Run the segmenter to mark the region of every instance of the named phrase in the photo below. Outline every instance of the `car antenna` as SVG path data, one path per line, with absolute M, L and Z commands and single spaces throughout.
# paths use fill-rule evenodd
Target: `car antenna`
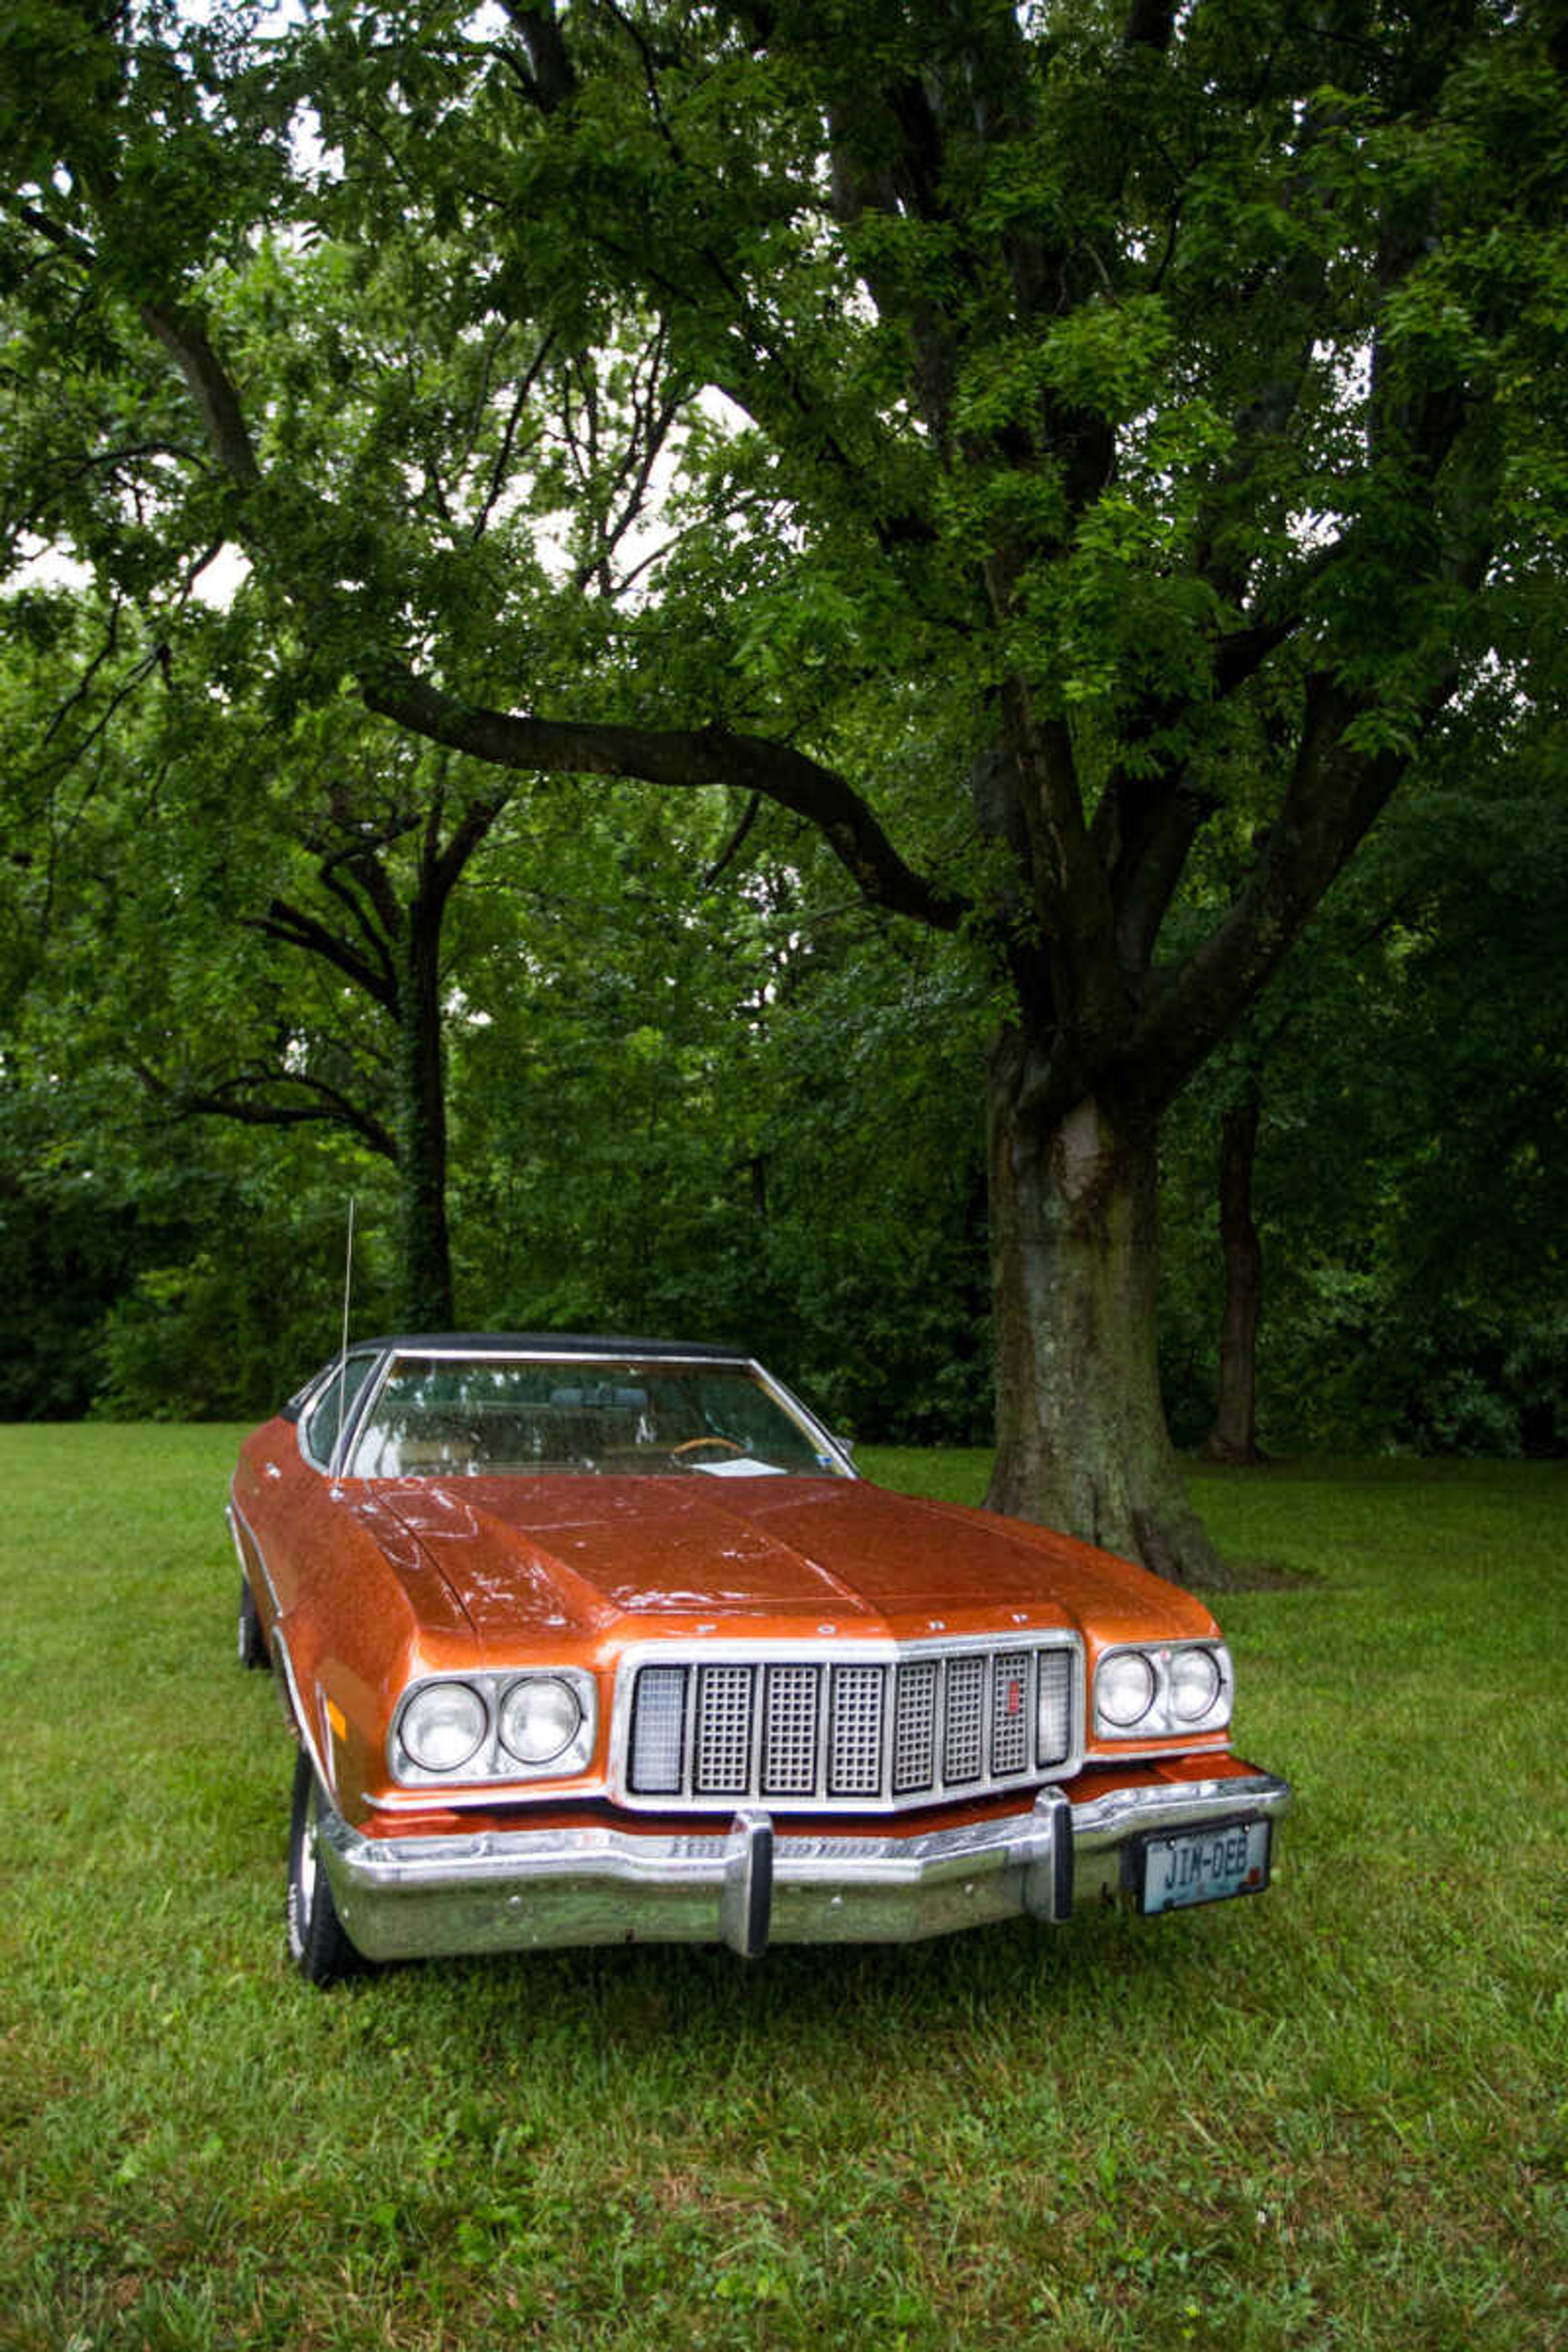
M 346 1363 L 349 1342 L 353 1272 L 353 1257 L 356 1196 L 350 1194 L 348 1207 L 344 1284 L 339 1374 L 339 1419 L 332 1455 L 331 1477 L 335 1483 L 342 1474 L 342 1459 L 346 1431 Z

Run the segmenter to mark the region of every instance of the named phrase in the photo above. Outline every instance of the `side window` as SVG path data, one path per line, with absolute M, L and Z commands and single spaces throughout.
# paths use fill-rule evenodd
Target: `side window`
M 374 1354 L 351 1355 L 342 1371 L 335 1366 L 303 1423 L 301 1436 L 302 1451 L 319 1467 L 330 1468 L 342 1417 L 351 1413 L 358 1395 L 376 1359 Z

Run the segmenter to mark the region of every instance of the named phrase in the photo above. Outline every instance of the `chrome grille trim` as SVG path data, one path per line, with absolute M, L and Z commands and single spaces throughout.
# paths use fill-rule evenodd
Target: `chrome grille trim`
M 934 1777 L 941 1664 L 936 1659 L 905 1660 L 898 1675 L 894 1735 L 893 1795 L 898 1796 L 929 1787 Z
M 931 1638 L 907 1643 L 852 1639 L 803 1643 L 664 1640 L 632 1645 L 618 1661 L 611 1732 L 610 1786 L 616 1800 L 634 1809 L 722 1811 L 751 1801 L 780 1812 L 889 1812 L 1067 1779 L 1079 1768 L 1084 1748 L 1084 1675 L 1081 1641 L 1065 1629 Z M 638 1675 L 650 1669 L 649 1695 L 669 1698 L 671 1670 L 680 1674 L 686 1693 L 679 1754 L 656 1788 L 633 1786 Z
M 745 1665 L 704 1664 L 699 1667 L 691 1771 L 694 1794 L 733 1797 L 746 1793 L 751 1777 L 752 1735 L 754 1669 Z
M 826 1670 L 831 1692 L 831 1725 L 826 1793 L 832 1797 L 875 1797 L 882 1786 L 882 1724 L 888 1670 L 883 1664 L 835 1664 Z
M 1013 1778 L 1027 1767 L 1033 1740 L 1033 1729 L 1028 1701 L 1033 1687 L 1030 1674 L 1030 1656 L 1026 1652 L 1014 1651 L 994 1654 L 991 1664 L 992 1771 L 998 1777 Z
M 950 1787 L 973 1784 L 982 1778 L 985 1685 L 985 1659 L 980 1654 L 950 1661 L 945 1675 L 943 1776 Z
M 765 1694 L 762 1792 L 768 1797 L 809 1794 L 814 1787 L 820 1708 L 819 1673 L 808 1664 L 768 1664 L 763 1670 Z

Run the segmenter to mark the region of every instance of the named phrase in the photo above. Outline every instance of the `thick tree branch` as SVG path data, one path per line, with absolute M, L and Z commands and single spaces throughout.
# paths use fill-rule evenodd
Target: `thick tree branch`
M 237 394 L 200 322 L 189 314 L 157 301 L 141 305 L 142 319 L 179 366 L 219 463 L 240 486 L 250 488 L 260 480 L 259 468 Z
M 871 811 L 845 778 L 788 746 L 714 728 L 693 730 L 651 730 L 623 725 L 547 720 L 465 704 L 401 667 L 386 666 L 360 682 L 365 705 L 411 731 L 500 767 L 527 772 L 635 779 L 680 790 L 722 782 L 755 792 L 812 822 L 870 901 L 940 929 L 956 930 L 970 908 L 967 899 L 926 880 L 903 863 Z
M 405 911 L 376 846 L 366 845 L 342 862 L 369 898 L 387 946 L 389 970 L 395 964 L 395 949 L 405 939 Z
M 207 1088 L 187 1090 L 171 1085 L 143 1065 L 136 1071 L 144 1085 L 176 1115 L 216 1116 L 250 1126 L 289 1127 L 310 1124 L 331 1124 L 350 1129 L 377 1154 L 397 1163 L 397 1142 L 383 1123 L 324 1081 L 296 1073 L 261 1070 L 239 1074 Z M 247 1090 L 272 1087 L 296 1087 L 313 1098 L 306 1103 L 275 1103 Z
M 1224 919 L 1152 996 L 1130 1039 L 1121 1072 L 1130 1095 L 1154 1110 L 1172 1100 L 1261 991 L 1405 772 L 1411 755 L 1402 750 L 1363 753 L 1348 746 L 1344 737 L 1363 707 L 1326 676 L 1319 675 L 1309 683 L 1307 711 L 1291 780 L 1248 880 Z M 1427 715 L 1434 718 L 1451 688 L 1436 692 Z
M 26 200 L 8 194 L 4 199 L 6 208 L 26 226 L 56 248 L 89 269 L 96 266 L 97 256 L 91 245 L 75 231 L 59 223 Z
M 537 5 L 521 5 L 520 0 L 503 0 L 507 16 L 525 46 L 531 68 L 526 79 L 530 97 L 543 114 L 552 115 L 570 102 L 577 89 L 577 74 L 557 19 L 552 0 L 537 0 Z
M 429 902 L 438 910 L 446 902 L 468 865 L 510 803 L 512 793 L 505 790 L 471 803 L 445 846 L 427 864 Z
M 391 997 L 395 997 L 396 976 L 389 936 L 372 909 L 368 908 L 357 887 L 351 887 L 345 873 L 353 863 L 355 884 L 363 887 L 360 868 L 367 854 L 359 847 L 321 859 L 317 868 L 321 885 L 345 910 L 365 944 L 378 971 L 382 974 Z
M 246 927 L 317 957 L 331 964 L 364 993 L 388 1012 L 396 1012 L 396 989 L 386 973 L 371 963 L 351 945 L 303 910 L 280 898 L 272 899 L 265 915 L 247 919 Z
M 1110 872 L 1119 956 L 1124 972 L 1139 983 L 1147 971 L 1163 920 L 1177 889 L 1194 843 L 1219 803 L 1183 773 L 1135 779 L 1119 775 L 1112 783 L 1121 805 L 1119 839 Z

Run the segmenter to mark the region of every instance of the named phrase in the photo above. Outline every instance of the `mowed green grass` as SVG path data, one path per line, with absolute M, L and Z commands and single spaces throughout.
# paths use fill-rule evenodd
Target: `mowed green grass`
M 1268 1895 L 1158 1923 L 1097 1915 L 1053 1935 L 1024 1924 L 917 1948 L 778 1952 L 748 1968 L 724 1951 L 637 1948 L 405 1968 L 323 1996 L 289 1973 L 281 1951 L 282 1840 L 292 1752 L 268 1678 L 241 1675 L 231 1655 L 236 1572 L 220 1518 L 233 1432 L 75 1426 L 0 1432 L 0 2343 L 37 2352 L 182 2347 L 1533 2347 L 1568 2343 L 1568 1475 L 1562 1467 L 1302 1467 L 1198 1480 L 1199 1502 L 1231 1554 L 1295 1574 L 1223 1605 L 1238 1666 L 1240 1745 L 1299 1787 Z M 867 1454 L 873 1473 L 974 1495 L 981 1458 Z

